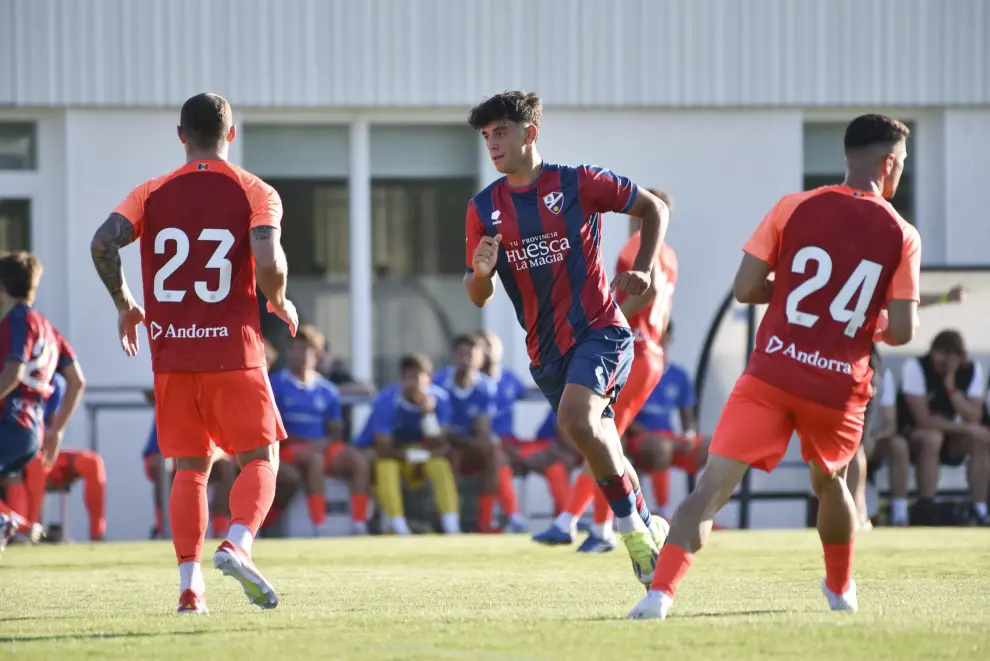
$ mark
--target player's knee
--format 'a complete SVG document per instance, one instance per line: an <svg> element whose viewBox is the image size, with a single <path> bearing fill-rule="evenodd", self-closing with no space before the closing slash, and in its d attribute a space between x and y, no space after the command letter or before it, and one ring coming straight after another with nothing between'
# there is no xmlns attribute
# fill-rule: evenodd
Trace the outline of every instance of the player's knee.
<svg viewBox="0 0 990 661"><path fill-rule="evenodd" d="M816 496L820 499L827 497L831 494L841 491L844 487L846 471L842 470L838 470L830 472L813 461L810 465L810 472L812 489Z"/></svg>
<svg viewBox="0 0 990 661"><path fill-rule="evenodd" d="M924 457L928 457L937 456L944 442L944 435L941 431L929 429L916 430L912 436L912 442L917 446L919 454Z"/></svg>
<svg viewBox="0 0 990 661"><path fill-rule="evenodd" d="M969 428L968 435L971 446L971 450L975 452L984 451L990 447L990 428L982 425L976 425Z"/></svg>
<svg viewBox="0 0 990 661"><path fill-rule="evenodd" d="M83 478L101 481L105 480L105 467L102 458L94 452L84 452L77 456L75 464L75 469Z"/></svg>
<svg viewBox="0 0 990 661"><path fill-rule="evenodd" d="M558 411L558 424L568 438L579 446L595 436L595 428L589 412L586 408L574 405L565 406L563 401Z"/></svg>

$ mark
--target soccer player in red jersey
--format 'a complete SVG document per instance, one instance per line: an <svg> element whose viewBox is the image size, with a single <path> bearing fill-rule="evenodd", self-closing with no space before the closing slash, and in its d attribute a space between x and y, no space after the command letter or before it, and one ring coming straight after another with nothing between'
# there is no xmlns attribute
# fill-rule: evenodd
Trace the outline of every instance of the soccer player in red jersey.
<svg viewBox="0 0 990 661"><path fill-rule="evenodd" d="M886 116L871 114L858 117L847 126L844 142L847 168L845 183L783 197L768 214L746 245L733 287L735 298L744 304L769 304L757 335L756 348L724 408L710 445L707 465L695 489L677 509L648 594L629 614L630 619L665 619L677 587L711 530L712 521L750 466L770 472L781 461L795 430L801 441L802 457L810 466L812 488L819 500L818 529L824 552L826 574L821 587L832 610L855 611L858 606L852 571L857 512L846 482L846 470L860 443L872 375L869 363L873 337L895 346L910 342L917 329L921 246L918 232L898 215L886 198L894 196L903 168L909 131L903 123ZM877 328L883 310L887 310L888 326Z"/></svg>
<svg viewBox="0 0 990 661"><path fill-rule="evenodd" d="M619 435L623 437L662 377L664 366L661 338L668 322L678 270L676 255L670 246L664 243L650 273L651 285L644 293L633 296L621 291L616 294L616 299L634 334L634 358L628 379L615 403L615 425ZM586 468L576 477L568 507L557 518L551 527L534 537L534 541L549 544L570 544L573 539L577 522L594 498L594 523L587 538L578 549L579 552L607 552L613 550L612 513L605 497ZM631 216L634 231L620 253L616 268L617 274L631 270L641 246L641 234L637 226L639 219ZM671 198L662 190L648 189L655 195L671 208ZM666 521L659 520L660 525L666 530Z"/></svg>
<svg viewBox="0 0 990 661"><path fill-rule="evenodd" d="M254 538L273 501L278 463L278 444L286 435L268 381L256 291L258 286L268 299L268 308L288 324L293 335L299 322L294 306L286 297L287 264L279 241L282 206L277 192L257 177L226 161L229 144L235 137L230 105L221 96L203 93L190 98L182 107L178 135L186 150L186 165L136 187L96 232L91 247L94 264L117 309L119 340L128 356L138 353L138 324L148 325L154 379L158 440L163 456L176 459L176 471L170 496L170 519L180 576L180 613L207 613L199 560L208 524L207 479L215 446L234 456L242 469L230 493L231 527L214 556L214 566L238 580L251 602L264 609L277 607L279 598L250 558ZM146 311L137 304L125 283L119 249L139 239Z"/></svg>
<svg viewBox="0 0 990 661"><path fill-rule="evenodd" d="M33 460L40 447L42 463L47 471L57 460L65 425L77 407L85 386L83 375L72 349L59 332L53 328L48 319L32 306L44 267L37 257L25 252L4 255L0 260L0 349L5 360L0 376L0 475L19 472ZM4 501L0 499L0 553L9 539L26 523L23 517ZM54 392L53 377L59 371L66 379L66 389L61 407L46 427L43 422L46 399Z"/></svg>
<svg viewBox="0 0 990 661"><path fill-rule="evenodd" d="M640 491L638 477L624 459L611 408L627 379L632 362L633 335L610 290L639 296L650 288L652 270L666 230L669 210L656 196L608 170L591 166L568 167L544 162L536 148L542 116L542 103L536 94L512 90L489 97L471 111L468 124L481 133L495 168L505 175L474 197L468 205L466 224L466 287L472 301L481 308L493 298L497 274L514 306L519 323L526 329L531 373L557 415L561 429L584 456L616 516L617 525L639 579L648 585L663 534L660 522L653 520ZM601 213L625 213L642 219L641 244L632 269L617 275L609 286L601 251Z"/></svg>

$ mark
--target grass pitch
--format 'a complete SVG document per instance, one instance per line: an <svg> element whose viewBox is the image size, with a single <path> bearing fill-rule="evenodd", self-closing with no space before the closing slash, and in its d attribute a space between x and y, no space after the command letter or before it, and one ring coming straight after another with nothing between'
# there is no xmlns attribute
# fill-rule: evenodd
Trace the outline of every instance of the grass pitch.
<svg viewBox="0 0 990 661"><path fill-rule="evenodd" d="M873 531L859 536L856 574L861 610L858 614L831 613L818 587L823 572L820 546L813 531L715 533L682 586L670 619L665 622L633 622L622 619L643 593L633 576L623 549L607 555L579 555L571 549L538 547L522 535L257 541L254 559L279 590L283 602L276 611L262 612L248 605L238 585L206 565L208 616L176 616L178 578L169 542L9 548L0 563L0 659L183 659L309 659L414 660L479 659L485 661L688 659L870 660L990 659L990 529L912 529Z"/></svg>

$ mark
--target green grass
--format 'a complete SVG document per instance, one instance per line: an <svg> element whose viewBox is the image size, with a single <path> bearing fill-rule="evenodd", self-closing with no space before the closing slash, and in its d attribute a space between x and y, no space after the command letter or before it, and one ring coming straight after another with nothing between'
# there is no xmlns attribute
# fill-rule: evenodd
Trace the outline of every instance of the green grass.
<svg viewBox="0 0 990 661"><path fill-rule="evenodd" d="M209 567L207 573L209 616L176 616L177 576L170 544L157 543L24 547L9 548L0 564L0 659L245 659L480 660L499 661L637 659L665 660L710 659L852 660L990 659L990 531L977 529L877 530L859 537L856 573L861 611L857 614L831 613L819 589L822 567L820 546L813 531L715 533L682 586L669 621L633 622L622 619L643 593L633 577L624 552L586 556L569 549L537 547L524 537L481 536L258 541L255 560L279 589L282 601L278 610L263 613L248 605L238 585Z"/></svg>

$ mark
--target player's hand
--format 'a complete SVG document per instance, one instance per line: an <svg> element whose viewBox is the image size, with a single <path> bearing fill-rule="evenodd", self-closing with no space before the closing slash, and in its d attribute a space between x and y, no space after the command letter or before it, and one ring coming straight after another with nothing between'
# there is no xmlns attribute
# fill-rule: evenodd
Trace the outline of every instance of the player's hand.
<svg viewBox="0 0 990 661"><path fill-rule="evenodd" d="M44 436L42 448L42 463L47 468L51 468L54 464L58 456L60 450L60 446L63 436L63 431L58 431L51 429L46 429Z"/></svg>
<svg viewBox="0 0 990 661"><path fill-rule="evenodd" d="M946 300L950 302L960 302L964 301L966 295L966 291L962 284L957 284L948 290L946 294Z"/></svg>
<svg viewBox="0 0 990 661"><path fill-rule="evenodd" d="M951 390L955 388L956 373L962 364L962 358L954 354L949 354L947 360L947 367L945 377L945 383L947 388Z"/></svg>
<svg viewBox="0 0 990 661"><path fill-rule="evenodd" d="M640 295L647 291L651 283L651 277L649 271L627 271L616 275L611 284L611 290L625 292L631 295Z"/></svg>
<svg viewBox="0 0 990 661"><path fill-rule="evenodd" d="M298 324L298 315L295 307L293 303L287 299L284 299L280 305L274 305L270 299L267 304L267 310L277 316L288 324L291 336L295 337Z"/></svg>
<svg viewBox="0 0 990 661"><path fill-rule="evenodd" d="M485 278L490 277L494 271L497 263L499 246L502 240L502 235L498 234L493 237L486 236L482 237L474 252L472 263L474 273L480 277Z"/></svg>
<svg viewBox="0 0 990 661"><path fill-rule="evenodd" d="M138 326L144 323L145 319L145 314L142 308L136 304L132 304L132 306L124 310L118 311L118 332L121 345L124 351L127 355L132 357L136 355L139 349Z"/></svg>

